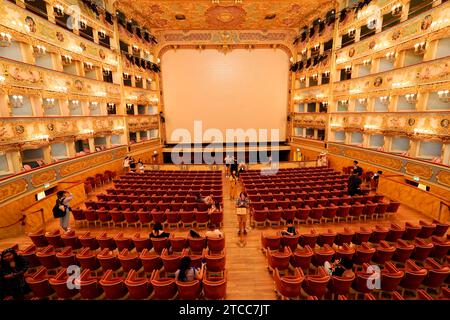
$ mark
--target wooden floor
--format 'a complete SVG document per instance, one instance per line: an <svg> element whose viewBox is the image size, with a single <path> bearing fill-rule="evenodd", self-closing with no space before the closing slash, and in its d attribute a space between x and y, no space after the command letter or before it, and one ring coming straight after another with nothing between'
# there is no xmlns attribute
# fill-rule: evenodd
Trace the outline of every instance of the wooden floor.
<svg viewBox="0 0 450 320"><path fill-rule="evenodd" d="M224 222L223 231L226 237L226 265L228 277L227 292L227 299L246 300L269 300L276 299L272 277L267 268L265 257L261 251L260 240L261 231L274 233L282 228L248 229L248 234L244 238L237 235L238 226L234 208L234 202L229 200L229 190L228 183L224 184ZM345 226L355 229L364 226L368 227L377 225L388 226L392 223L404 224L405 221L417 222L421 219L432 221L418 211L401 204L398 212L393 216L383 220L346 223L345 222L307 225L298 226L299 233L307 233L312 227L320 232L327 229L342 230ZM128 235L137 233L146 234L151 231L147 228L98 228L91 227L76 229L80 233L86 231L97 233L106 231L110 234L115 234L120 231ZM0 240L0 251L17 243L22 248L31 243L30 239L26 236ZM53 230L59 227L57 219L48 226L48 230ZM167 230L178 235L187 235L187 230ZM108 185L97 192L102 192ZM71 227L75 229L72 219Z"/></svg>

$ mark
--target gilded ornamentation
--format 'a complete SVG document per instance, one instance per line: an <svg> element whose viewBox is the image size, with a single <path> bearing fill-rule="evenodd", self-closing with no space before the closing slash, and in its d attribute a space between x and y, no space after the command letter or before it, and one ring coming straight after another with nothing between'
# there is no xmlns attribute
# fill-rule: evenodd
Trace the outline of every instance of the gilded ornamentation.
<svg viewBox="0 0 450 320"><path fill-rule="evenodd" d="M0 202L2 202L6 200L24 192L27 190L28 185L25 179L19 179L4 185L0 186Z"/></svg>
<svg viewBox="0 0 450 320"><path fill-rule="evenodd" d="M442 119L440 123L443 128L448 128L450 124L450 120L448 119Z"/></svg>
<svg viewBox="0 0 450 320"><path fill-rule="evenodd" d="M36 187L37 187L44 184L45 183L50 182L56 180L56 174L55 170L48 170L46 171L37 173L32 175L31 181L33 186Z"/></svg>
<svg viewBox="0 0 450 320"><path fill-rule="evenodd" d="M77 172L83 171L100 164L113 160L112 155L111 153L106 153L100 155L91 157L87 159L85 159L61 166L60 171L60 175L63 177L68 176Z"/></svg>
<svg viewBox="0 0 450 320"><path fill-rule="evenodd" d="M436 175L436 178L438 182L445 185L450 186L450 172L441 170L443 171L439 171Z"/></svg>
<svg viewBox="0 0 450 320"><path fill-rule="evenodd" d="M427 15L423 20L421 26L421 30L426 30L430 27L433 20L433 19L432 15Z"/></svg>
<svg viewBox="0 0 450 320"><path fill-rule="evenodd" d="M430 179L433 173L432 168L427 166L416 164L410 162L406 164L405 169L407 173L413 175L421 177L426 179Z"/></svg>
<svg viewBox="0 0 450 320"><path fill-rule="evenodd" d="M383 81L382 77L376 77L373 84L375 87L379 87L382 83Z"/></svg>
<svg viewBox="0 0 450 320"><path fill-rule="evenodd" d="M180 0L168 1L142 0L138 2L131 0L118 0L115 4L117 9L121 10L127 16L132 17L141 25L151 29L187 30L222 29L253 29L263 30L270 26L275 29L296 28L309 18L323 15L332 8L333 4L326 0L308 1L276 1L246 0L237 5L233 2L227 4L215 4L208 0L199 0L194 3ZM176 14L183 14L187 19L178 21L175 17ZM264 19L269 14L276 14L276 18L271 20Z"/></svg>
<svg viewBox="0 0 450 320"><path fill-rule="evenodd" d="M16 133L19 134L19 135L24 133L25 129L24 130L24 126L20 125L17 125L15 128Z"/></svg>

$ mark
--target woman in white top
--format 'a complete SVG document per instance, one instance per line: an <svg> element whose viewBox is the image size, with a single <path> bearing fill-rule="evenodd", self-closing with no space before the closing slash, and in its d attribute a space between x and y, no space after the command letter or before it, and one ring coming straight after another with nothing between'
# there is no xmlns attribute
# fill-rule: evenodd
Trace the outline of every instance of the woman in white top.
<svg viewBox="0 0 450 320"><path fill-rule="evenodd" d="M123 164L125 174L126 173L128 173L130 169L130 163L128 155L127 157L125 157Z"/></svg>

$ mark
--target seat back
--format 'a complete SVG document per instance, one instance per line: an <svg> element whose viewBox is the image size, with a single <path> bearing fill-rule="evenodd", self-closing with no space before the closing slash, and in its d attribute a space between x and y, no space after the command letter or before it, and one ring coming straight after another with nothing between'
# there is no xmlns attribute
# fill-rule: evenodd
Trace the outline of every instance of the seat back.
<svg viewBox="0 0 450 320"><path fill-rule="evenodd" d="M201 283L199 280L197 280L186 282L176 281L176 285L178 290L178 295L179 299L184 300L194 300L198 299L201 293Z"/></svg>

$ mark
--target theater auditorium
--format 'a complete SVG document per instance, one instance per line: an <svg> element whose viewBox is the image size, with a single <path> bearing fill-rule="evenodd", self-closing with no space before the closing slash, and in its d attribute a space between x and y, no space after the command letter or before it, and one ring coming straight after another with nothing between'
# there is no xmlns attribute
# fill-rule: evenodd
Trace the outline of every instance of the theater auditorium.
<svg viewBox="0 0 450 320"><path fill-rule="evenodd" d="M445 0L202 0L0 0L0 300L52 301L171 300L196 300L196 304L183 302L181 312L214 312L203 305L208 300L262 300L253 308L241 309L254 314L271 311L263 302L289 300L347 303L343 300L397 301L402 300L448 300L450 296L450 206L450 3Z"/></svg>

